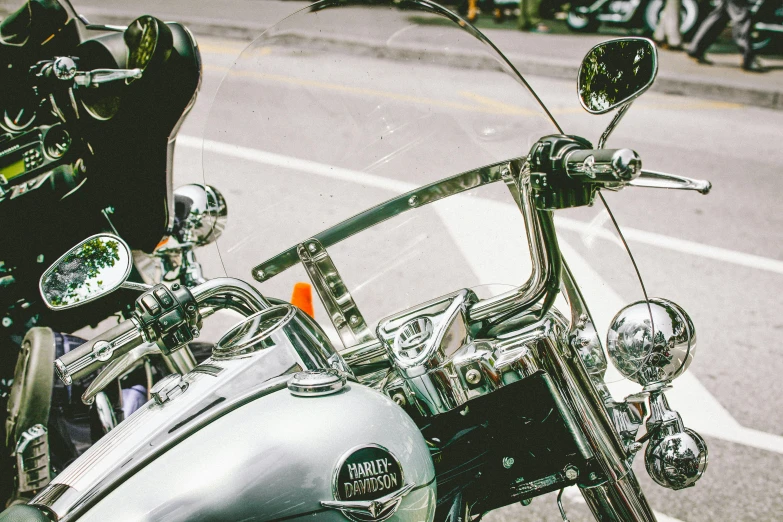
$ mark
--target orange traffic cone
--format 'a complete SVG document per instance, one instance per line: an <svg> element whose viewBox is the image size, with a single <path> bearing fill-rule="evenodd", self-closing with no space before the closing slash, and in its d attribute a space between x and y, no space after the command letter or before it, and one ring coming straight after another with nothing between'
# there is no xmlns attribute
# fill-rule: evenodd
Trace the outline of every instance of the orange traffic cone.
<svg viewBox="0 0 783 522"><path fill-rule="evenodd" d="M294 287L291 299L291 303L299 308L311 317L314 318L314 312L312 296L312 289L310 284L302 282L297 282Z"/></svg>

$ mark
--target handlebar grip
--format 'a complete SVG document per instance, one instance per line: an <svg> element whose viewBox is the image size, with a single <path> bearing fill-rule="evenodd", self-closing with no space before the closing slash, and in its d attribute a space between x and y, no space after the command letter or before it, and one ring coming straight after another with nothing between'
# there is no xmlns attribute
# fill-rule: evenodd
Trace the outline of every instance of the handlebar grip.
<svg viewBox="0 0 783 522"><path fill-rule="evenodd" d="M583 149L572 151L566 154L564 163L569 177L583 181L590 181L611 183L626 182L633 180L640 175L642 166L641 159L637 153L630 149Z"/></svg>
<svg viewBox="0 0 783 522"><path fill-rule="evenodd" d="M66 385L71 385L74 379L80 378L99 368L116 356L122 355L143 343L142 332L135 321L128 319L93 339L83 344L77 348L67 353L55 361L55 369L58 376Z"/></svg>

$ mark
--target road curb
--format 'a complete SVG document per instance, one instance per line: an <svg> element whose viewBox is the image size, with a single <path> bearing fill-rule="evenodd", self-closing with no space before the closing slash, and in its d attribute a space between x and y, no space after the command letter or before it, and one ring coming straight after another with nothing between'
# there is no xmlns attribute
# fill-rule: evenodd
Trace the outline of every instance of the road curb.
<svg viewBox="0 0 783 522"><path fill-rule="evenodd" d="M327 46L334 50L352 54L370 55L391 59L407 59L426 56L438 64L473 69L499 69L497 62L483 54L452 52L447 53L424 47L389 47L384 43L331 36L314 35L298 42L317 47ZM755 89L744 86L716 83L713 79L691 78L660 72L650 91L707 99L772 109L783 110L783 86L778 90ZM526 56L508 52L507 57L522 74L576 81L579 65L555 59ZM196 19L189 22L183 21L196 35L251 40L266 28L231 24L204 23Z"/></svg>
<svg viewBox="0 0 783 522"><path fill-rule="evenodd" d="M455 51L445 52L422 45L389 47L384 43L333 35L314 34L310 35L300 35L291 42L317 48L327 48L338 52L398 60L424 57L438 64L471 69L501 69L500 65L486 54ZM656 92L686 96L772 109L783 110L783 85L777 89L764 89L716 82L711 78L688 77L660 72L651 90ZM187 26L197 36L206 36L250 41L266 29L265 25L246 23L238 24L232 20L225 19L219 20L180 16L177 20ZM521 55L511 52L505 55L523 75L538 76L557 79L576 80L579 64L555 59ZM92 13L92 22L110 25L126 25L129 17L123 13L116 15Z"/></svg>

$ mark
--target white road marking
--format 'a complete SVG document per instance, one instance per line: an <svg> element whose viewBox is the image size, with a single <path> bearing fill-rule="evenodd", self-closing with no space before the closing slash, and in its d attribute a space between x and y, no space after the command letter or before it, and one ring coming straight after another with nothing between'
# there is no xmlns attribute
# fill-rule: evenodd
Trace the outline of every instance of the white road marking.
<svg viewBox="0 0 783 522"><path fill-rule="evenodd" d="M676 380L674 389L669 392L670 403L682 414L686 424L702 434L744 445L783 454L783 437L742 426L731 415L699 382L691 371ZM203 147L208 151L261 164L278 166L342 181L354 182L402 194L416 188L414 184L254 149L206 140ZM783 262L623 227L623 231L627 239L685 253L783 274ZM609 287L572 248L564 242L561 247L586 296L597 295L602 297L591 304L591 311L600 331L605 331L612 317L626 302ZM460 227L480 228L482 220L491 218L495 223L503 212L509 215L508 223L522 223L515 205L463 195L442 202L439 212L447 214L461 206L460 214L464 217L464 204L475 207L470 224L460 223ZM481 281L514 281L530 267L504 267L496 254L497 250L471 248L463 243L464 255ZM609 231L577 220L558 218L557 225L566 229L615 241L614 235ZM621 381L616 373L607 373L607 380L614 383L609 387L618 398L638 390L638 386L628 381ZM202 139L181 135L177 140L180 146L201 149ZM452 219L443 219L447 226L456 227L457 223ZM511 254L508 259L520 259Z"/></svg>
<svg viewBox="0 0 783 522"><path fill-rule="evenodd" d="M687 254L779 274L783 274L783 261L722 248L641 230L623 226L622 230L626 240ZM585 232L591 225L580 221L561 217L555 217L559 227L579 232ZM615 236L608 229L598 229L597 234L606 239L614 240Z"/></svg>

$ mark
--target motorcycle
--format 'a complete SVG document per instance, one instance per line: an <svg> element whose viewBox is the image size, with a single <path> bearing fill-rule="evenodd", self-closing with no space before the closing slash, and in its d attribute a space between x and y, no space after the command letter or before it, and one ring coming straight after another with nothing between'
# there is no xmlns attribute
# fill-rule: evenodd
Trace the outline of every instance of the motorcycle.
<svg viewBox="0 0 783 522"><path fill-rule="evenodd" d="M753 0L750 6L751 18L753 22L753 26L751 31L752 45L758 51L768 48L772 42L780 42L780 37L783 32L783 3L767 0Z"/></svg>
<svg viewBox="0 0 783 522"><path fill-rule="evenodd" d="M658 24L664 5L664 0L598 0L594 2L573 2L566 16L566 24L569 29L576 32L595 32L602 23L641 29L650 34L654 32ZM682 0L680 32L688 38L697 29L700 19L700 4L698 0Z"/></svg>
<svg viewBox="0 0 783 522"><path fill-rule="evenodd" d="M183 194L172 192L171 162L177 129L195 100L201 77L200 57L195 41L185 27L142 16L126 28L91 25L76 13L67 0L30 0L0 21L0 56L3 114L0 124L0 215L5 227L0 247L0 313L2 317L2 404L5 447L0 493L3 499L26 500L48 483L50 476L67 466L136 404L148 401L147 392L129 380L127 388L109 387L108 372L96 383L91 375L66 387L53 383L52 361L85 341L67 334L119 312L128 314L138 290L125 290L73 313L50 314L37 297L37 284L47 261L58 257L77 241L105 229L118 233L139 251L135 256L140 262L165 233L180 234L181 244L156 253L169 261L181 259L183 285L204 282L192 251L209 225L225 219L225 202L214 188L182 187ZM187 371L195 365L187 349L173 359L155 365L147 374ZM138 265L126 285L137 289L143 280ZM94 408L87 407L78 399L82 394ZM122 399L134 390L141 397ZM222 224L212 234L219 235Z"/></svg>
<svg viewBox="0 0 783 522"><path fill-rule="evenodd" d="M707 445L668 404L665 390L691 365L696 349L695 327L685 310L668 300L649 297L607 203L613 192L639 186L709 192L710 183L643 169L640 156L630 149L605 149L609 137L634 100L652 84L657 71L657 52L649 39L623 38L596 45L585 57L577 80L580 103L591 114L617 113L595 147L586 139L565 134L523 77L484 35L453 13L427 0L370 3L323 0L283 20L249 45L226 74L212 107L203 144L205 182L219 176L228 191L246 196L232 202L232 227L217 241L227 276L192 287L159 285L139 295L131 318L58 359L55 369L66 384L152 341L165 353L174 352L203 329L207 313L228 308L245 317L216 344L211 357L184 375L170 375L153 387L151 400L89 449L26 506L15 506L0 516L2 520L291 520L476 520L494 509L556 491L563 517L562 490L576 485L597 520L648 521L656 520L630 464L643 449L647 471L658 484L675 490L693 486L707 468ZM41 277L41 294L55 310L105 296L124 282L131 251L117 236L99 235L74 248ZM426 28L410 24L411 12L439 21L441 49L485 57L483 69L451 69L449 54L419 52L412 45ZM314 318L275 298L303 276L309 278L321 301ZM479 105L434 96L446 82L473 84L465 99L483 100ZM116 263L91 271L96 251L113 251ZM372 41L358 39L368 15L375 21ZM618 291L633 301L623 307Z"/></svg>

